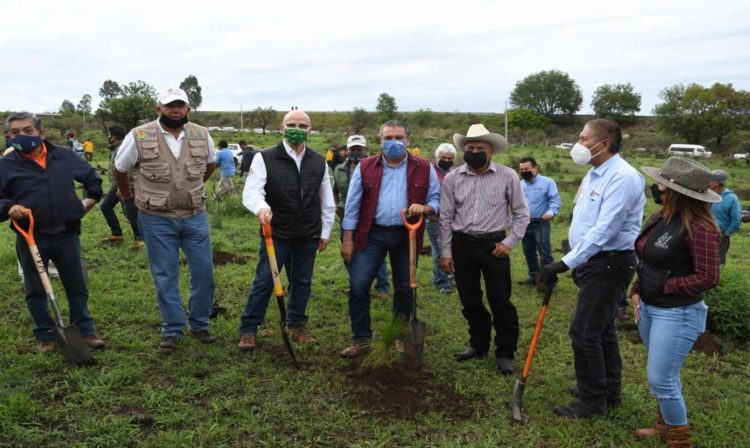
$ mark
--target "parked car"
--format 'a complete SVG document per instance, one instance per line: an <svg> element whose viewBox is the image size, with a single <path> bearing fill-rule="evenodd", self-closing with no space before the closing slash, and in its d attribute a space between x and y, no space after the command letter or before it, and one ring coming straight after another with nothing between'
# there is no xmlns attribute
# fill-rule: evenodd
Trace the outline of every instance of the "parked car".
<svg viewBox="0 0 750 448"><path fill-rule="evenodd" d="M733 159L736 160L750 160L750 153L737 153L733 154Z"/></svg>
<svg viewBox="0 0 750 448"><path fill-rule="evenodd" d="M562 149L566 150L565 149L569 150L573 148L573 143L561 143L557 145L555 145L555 148Z"/></svg>
<svg viewBox="0 0 750 448"><path fill-rule="evenodd" d="M674 155L690 157L707 158L712 156L712 152L707 150L704 146L691 144L673 144L669 146L668 152L670 155Z"/></svg>

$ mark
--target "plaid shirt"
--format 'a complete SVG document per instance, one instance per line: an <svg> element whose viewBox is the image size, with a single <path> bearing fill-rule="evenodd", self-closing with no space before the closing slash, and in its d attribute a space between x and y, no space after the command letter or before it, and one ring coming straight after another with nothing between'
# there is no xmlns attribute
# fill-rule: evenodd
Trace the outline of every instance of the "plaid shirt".
<svg viewBox="0 0 750 448"><path fill-rule="evenodd" d="M720 275L720 264L718 248L720 235L713 226L703 223L694 225L692 238L685 233L685 241L691 251L694 270L690 275L669 278L666 282L664 289L664 294L676 295L693 298L698 296L705 291L714 287L719 283ZM640 257L643 253L644 247L653 229L653 227L642 233L636 241L636 250ZM640 286L640 281L636 280L631 290L631 295L639 294Z"/></svg>

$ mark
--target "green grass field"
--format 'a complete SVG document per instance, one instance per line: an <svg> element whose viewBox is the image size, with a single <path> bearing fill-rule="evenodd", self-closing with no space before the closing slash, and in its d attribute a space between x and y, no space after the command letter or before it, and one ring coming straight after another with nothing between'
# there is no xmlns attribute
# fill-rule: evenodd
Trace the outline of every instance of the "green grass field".
<svg viewBox="0 0 750 448"><path fill-rule="evenodd" d="M320 342L317 346L295 346L302 370L293 371L279 335L261 339L255 354L240 353L236 348L239 318L255 271L259 241L258 221L241 206L238 195L219 206L209 203L214 249L245 256L247 263L216 266L217 298L229 310L210 324L219 341L207 347L188 337L174 354L157 351L160 320L145 251L129 251L130 233L125 226L126 244L105 247L98 242L109 233L97 206L83 222L82 245L90 276L90 309L108 348L96 353L97 365L73 368L58 354L36 355L22 285L16 273L14 234L4 225L0 231L0 370L0 446L155 446L356 446L360 447L421 446L603 447L662 446L660 440L638 441L631 435L634 429L652 422L656 401L648 394L645 368L646 354L632 322L625 322L619 329L623 362L623 406L605 417L573 422L555 416L550 409L571 399L567 389L574 385L571 345L566 331L576 298L576 288L566 274L553 297L524 399L524 407L529 419L526 425L513 424L506 406L516 378L496 375L493 360L456 363L451 355L463 348L468 338L457 295L441 296L431 286L431 257L421 256L419 268L420 317L427 325L424 371L412 374L399 369L363 374L355 362L340 359L337 353L351 341L345 289L349 283L339 255L338 224L326 251L318 255L309 307L310 327ZM741 447L750 445L750 352L717 334L717 351L689 355L682 377L696 447ZM558 259L578 182L587 169L573 164L564 150L513 148L496 159L507 164L531 153L541 161L544 172L559 181L565 206L553 226L553 245ZM527 274L520 244L512 251L513 297L521 320L521 337L515 365L521 368L539 309L540 293L514 284ZM750 270L750 244L747 225L733 240L727 268ZM732 185L747 202L750 177L745 164L729 165ZM373 320L380 323L390 317L390 301L372 300ZM634 166L661 166L664 158L643 157L630 159ZM272 301L267 314L267 326L278 327L278 312ZM94 163L107 167L106 150L98 150ZM181 289L186 298L189 280L183 266ZM271 136L249 143L263 145L274 141ZM59 280L52 283L61 299L64 294ZM311 146L323 149L322 140L313 140ZM647 213L656 208L650 200Z"/></svg>

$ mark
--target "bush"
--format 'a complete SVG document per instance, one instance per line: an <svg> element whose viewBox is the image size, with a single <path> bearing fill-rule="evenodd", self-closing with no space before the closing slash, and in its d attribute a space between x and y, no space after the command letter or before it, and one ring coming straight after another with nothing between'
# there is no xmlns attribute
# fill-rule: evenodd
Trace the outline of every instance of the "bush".
<svg viewBox="0 0 750 448"><path fill-rule="evenodd" d="M733 268L725 267L721 273L721 283L715 288L706 293L705 302L709 306L708 325L713 332L741 341L750 341L750 279L745 273Z"/></svg>

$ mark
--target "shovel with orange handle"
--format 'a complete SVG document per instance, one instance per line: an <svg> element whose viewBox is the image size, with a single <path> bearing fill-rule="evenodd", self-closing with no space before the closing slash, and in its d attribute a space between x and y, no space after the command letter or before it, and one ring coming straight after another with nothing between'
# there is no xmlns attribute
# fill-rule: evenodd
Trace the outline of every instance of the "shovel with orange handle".
<svg viewBox="0 0 750 448"><path fill-rule="evenodd" d="M410 276L410 287L412 294L412 300L410 317L409 322L409 336L406 341L404 350L406 367L412 369L420 369L423 364L425 332L426 332L426 324L417 318L417 294L416 289L417 285L416 274L417 259L416 242L416 231L423 224L424 216L420 215L415 223L409 223L407 215L407 210L403 209L401 214L404 227L408 230L409 240Z"/></svg>

